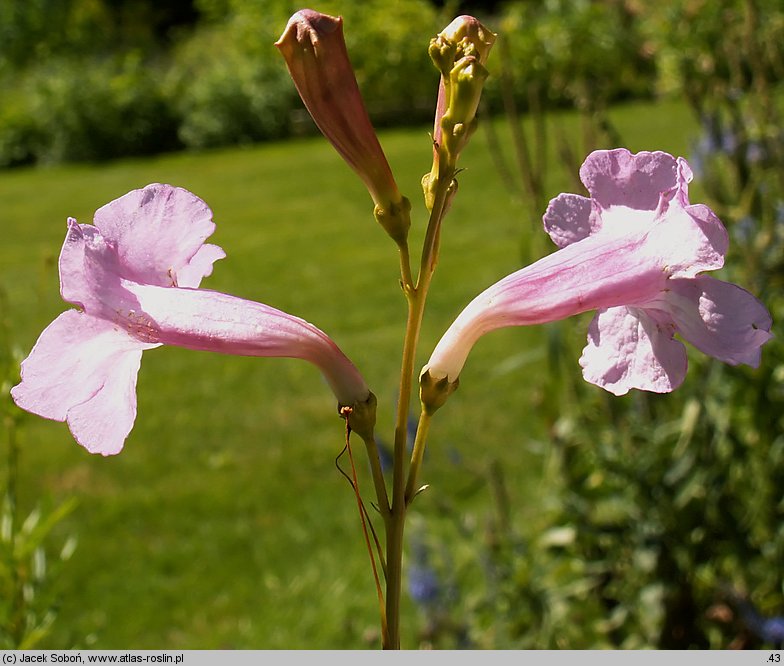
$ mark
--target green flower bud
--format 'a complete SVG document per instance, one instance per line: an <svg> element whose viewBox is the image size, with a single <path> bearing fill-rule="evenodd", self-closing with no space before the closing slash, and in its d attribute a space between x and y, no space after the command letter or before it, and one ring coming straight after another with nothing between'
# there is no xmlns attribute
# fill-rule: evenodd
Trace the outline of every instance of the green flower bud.
<svg viewBox="0 0 784 666"><path fill-rule="evenodd" d="M406 241L410 224L410 216L411 204L408 198L402 197L400 201L396 203L391 203L385 208L377 204L374 209L374 216L379 223L398 245L402 245Z"/></svg>
<svg viewBox="0 0 784 666"><path fill-rule="evenodd" d="M477 127L476 113L488 72L475 56L466 56L456 63L449 76L449 98L446 111L441 119L442 137L442 142L452 162L456 162L458 156Z"/></svg>
<svg viewBox="0 0 784 666"><path fill-rule="evenodd" d="M429 55L441 73L433 130L433 161L431 172L422 179L426 205L432 209L433 195L440 180L452 177L460 151L464 148L477 126L476 114L483 86L488 74L484 66L496 36L473 17L464 15L454 19L430 44Z"/></svg>
<svg viewBox="0 0 784 666"><path fill-rule="evenodd" d="M352 431L356 432L363 440L368 441L374 439L374 431L376 420L376 414L377 400L375 395L370 391L368 398L363 402L357 402L350 406L344 405L338 407L339 414L348 421L348 424Z"/></svg>
<svg viewBox="0 0 784 666"><path fill-rule="evenodd" d="M482 64L486 63L491 48L495 41L497 35L486 28L475 17L464 15L456 18L439 34L439 38L450 44L454 45L455 53L453 62L467 56L476 56Z"/></svg>

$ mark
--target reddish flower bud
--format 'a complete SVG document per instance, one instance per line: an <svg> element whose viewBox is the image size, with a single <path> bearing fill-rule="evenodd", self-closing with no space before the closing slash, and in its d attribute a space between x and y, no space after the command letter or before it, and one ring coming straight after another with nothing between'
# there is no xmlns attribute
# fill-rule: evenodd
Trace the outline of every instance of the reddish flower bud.
<svg viewBox="0 0 784 666"><path fill-rule="evenodd" d="M305 105L316 124L342 157L364 182L390 235L397 238L408 230L401 216L388 213L400 209L403 200L368 115L348 55L343 35L342 18L330 16L305 8L291 17L282 36L275 44L285 59L295 85ZM394 228L387 228L390 223Z"/></svg>

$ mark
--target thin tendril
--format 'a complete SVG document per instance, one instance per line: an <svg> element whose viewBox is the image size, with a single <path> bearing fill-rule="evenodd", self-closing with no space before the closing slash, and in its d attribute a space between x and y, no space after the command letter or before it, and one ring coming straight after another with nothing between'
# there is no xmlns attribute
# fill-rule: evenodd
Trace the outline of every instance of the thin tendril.
<svg viewBox="0 0 784 666"><path fill-rule="evenodd" d="M368 523L373 534L376 547L381 548L359 491L357 475L350 443L351 429L348 418L351 412L351 408L343 407L340 414L346 418L345 446L335 460L336 467L349 482L353 488L357 501L363 533L365 540L370 560L378 597L382 627L382 635L386 636L387 630L386 610L382 587L379 577L374 554L368 531ZM347 450L351 467L351 478L339 465L339 460Z"/></svg>

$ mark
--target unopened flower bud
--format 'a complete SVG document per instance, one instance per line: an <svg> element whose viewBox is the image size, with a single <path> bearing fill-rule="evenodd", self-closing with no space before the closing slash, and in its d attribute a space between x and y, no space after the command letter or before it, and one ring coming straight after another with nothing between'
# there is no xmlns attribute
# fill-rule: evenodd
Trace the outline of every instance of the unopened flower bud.
<svg viewBox="0 0 784 666"><path fill-rule="evenodd" d="M453 65L456 59L457 47L455 43L447 38L441 33L431 40L428 53L434 64L443 76L447 76Z"/></svg>
<svg viewBox="0 0 784 666"><path fill-rule="evenodd" d="M280 39L275 44L285 59L292 78L302 100L317 126L346 162L364 182L378 210L382 211L386 223L384 227L393 238L405 238L410 224L408 216L398 214L406 208L367 112L348 55L342 30L342 18L334 17L305 8L293 15Z"/></svg>
<svg viewBox="0 0 784 666"><path fill-rule="evenodd" d="M454 169L459 154L476 128L476 113L484 84L488 74L485 65L496 36L473 17L464 15L453 20L430 44L429 55L441 73L433 130L433 144L434 156L431 171L423 183L426 203L431 204L432 192L443 177L451 177L449 171Z"/></svg>
<svg viewBox="0 0 784 666"><path fill-rule="evenodd" d="M484 85L488 75L487 69L473 56L466 56L456 63L449 76L449 98L446 111L441 119L442 141L452 161L456 161L459 154L477 127L476 114Z"/></svg>
<svg viewBox="0 0 784 666"><path fill-rule="evenodd" d="M456 51L455 60L470 55L476 56L482 64L486 63L490 50L496 39L496 34L488 30L482 23L472 16L464 15L456 18L440 33L439 37L446 41L455 45Z"/></svg>

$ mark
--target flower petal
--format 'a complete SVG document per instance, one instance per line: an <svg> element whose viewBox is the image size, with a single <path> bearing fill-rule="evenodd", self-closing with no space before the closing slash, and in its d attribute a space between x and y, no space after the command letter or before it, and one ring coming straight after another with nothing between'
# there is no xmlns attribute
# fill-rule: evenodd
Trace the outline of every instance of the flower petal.
<svg viewBox="0 0 784 666"><path fill-rule="evenodd" d="M191 259L189 263L181 268L176 275L176 286L183 287L197 288L202 278L207 277L212 274L214 262L226 256L225 250L218 246L213 244L204 244Z"/></svg>
<svg viewBox="0 0 784 666"><path fill-rule="evenodd" d="M632 153L626 149L620 148L612 150L597 150L588 155L580 170L580 177L594 200L604 209L619 205L638 210L656 210L661 194L674 189L680 185L678 163L674 157L662 151Z"/></svg>
<svg viewBox="0 0 784 666"><path fill-rule="evenodd" d="M638 308L617 307L599 311L591 322L588 335L588 342L579 361L586 381L597 385L616 395L623 395L633 388L660 393L670 392L681 384L686 374L687 358L685 349L681 343L673 339L674 328L664 315L656 315Z"/></svg>
<svg viewBox="0 0 784 666"><path fill-rule="evenodd" d="M425 368L435 380L447 377L451 383L456 380L472 347L481 336L493 330L506 327L540 324L563 319L590 310L628 306L643 306L657 298L667 284L666 274L662 271L659 259L647 252L647 234L628 234L621 236L601 233L571 244L508 276L490 286L471 301L455 319L436 346Z"/></svg>
<svg viewBox="0 0 784 666"><path fill-rule="evenodd" d="M592 214L592 204L590 199L576 194L564 193L551 200L543 218L544 226L546 231L557 246L562 248L572 243L582 240L598 230L600 220Z"/></svg>
<svg viewBox="0 0 784 666"><path fill-rule="evenodd" d="M708 207L703 205L695 205L684 208L677 205L670 205L650 230L645 250L652 259L658 261L667 275L676 278L692 278L702 271L720 269L723 265L728 243L727 232L723 225Z"/></svg>
<svg viewBox="0 0 784 666"><path fill-rule="evenodd" d="M761 302L741 287L706 276L690 280L683 279L670 281L671 288L665 298L668 310L682 336L702 352L732 365L745 364L755 368L759 365L762 345L772 338L770 331L772 322L770 314Z"/></svg>
<svg viewBox="0 0 784 666"><path fill-rule="evenodd" d="M677 168L678 166L677 177L678 182L677 191L677 196L682 205L684 206L688 205L688 184L693 180L693 172L687 161L682 157L677 157Z"/></svg>
<svg viewBox="0 0 784 666"><path fill-rule="evenodd" d="M722 267L729 245L729 238L727 230L719 219L707 205L700 204L686 206L685 212L691 219L692 224L699 228L701 236L701 246L693 261L694 275L699 270L714 270Z"/></svg>
<svg viewBox="0 0 784 666"><path fill-rule="evenodd" d="M158 345L141 343L111 323L75 310L70 310L61 314L43 331L30 354L22 364L22 382L11 389L12 397L19 407L43 417L59 421L67 420L77 441L89 450L106 454L119 452L135 418L135 401L134 388L142 351Z"/></svg>
<svg viewBox="0 0 784 666"><path fill-rule="evenodd" d="M134 296L124 288L122 282L120 261L114 246L108 243L94 226L78 224L75 220L69 219L68 230L59 259L61 292L63 299L78 306L89 314L106 320L115 321L128 313L138 312L140 308Z"/></svg>
<svg viewBox="0 0 784 666"><path fill-rule="evenodd" d="M59 256L60 292L63 299L68 302L78 306L82 309L95 309L96 305L89 281L85 279L84 263L85 247L96 237L100 238L98 231L92 225L81 225L72 218L68 218L68 226L65 240Z"/></svg>
<svg viewBox="0 0 784 666"><path fill-rule="evenodd" d="M104 239L115 245L123 271L123 276L136 282L167 286L179 283L178 272L188 265L215 229L211 211L204 201L184 189L162 184L151 184L142 189L134 190L102 207L95 213L94 222ZM198 262L187 270L187 281L193 286L198 286L197 276L195 266L211 271L211 263Z"/></svg>
<svg viewBox="0 0 784 666"><path fill-rule="evenodd" d="M138 348L114 355L111 361L111 372L105 376L105 380L98 391L88 400L69 409L67 419L70 430L77 442L91 453L99 453L105 456L117 454L121 451L135 421L137 404L136 397L136 383L143 350Z"/></svg>

